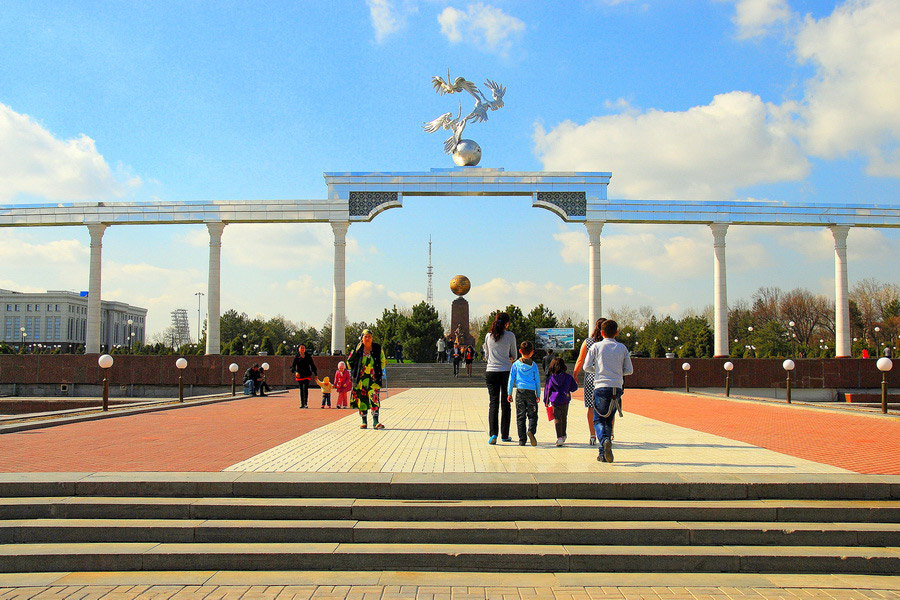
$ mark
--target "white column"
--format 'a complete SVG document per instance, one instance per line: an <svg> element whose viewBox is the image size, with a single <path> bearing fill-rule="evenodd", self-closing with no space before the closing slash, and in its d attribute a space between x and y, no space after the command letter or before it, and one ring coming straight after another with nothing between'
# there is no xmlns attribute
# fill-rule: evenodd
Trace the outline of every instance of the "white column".
<svg viewBox="0 0 900 600"><path fill-rule="evenodd" d="M334 255L332 329L331 349L333 353L336 350L342 354L345 352L346 306L345 299L346 277L346 266L345 262L346 248L346 234L349 227L349 222L341 221L335 221L331 223L334 235Z"/></svg>
<svg viewBox="0 0 900 600"><path fill-rule="evenodd" d="M101 223L87 224L91 238L90 254L88 309L85 354L96 354L100 352L101 324L101 278L102 256L102 238L107 225Z"/></svg>
<svg viewBox="0 0 900 600"><path fill-rule="evenodd" d="M714 240L714 357L725 357L729 355L728 314L727 295L726 262L726 244L725 240L728 224L720 223L713 223L710 227Z"/></svg>
<svg viewBox="0 0 900 600"><path fill-rule="evenodd" d="M206 355L219 355L221 350L220 329L220 300L221 278L221 239L225 224L221 222L207 223L210 238L209 247L209 263L207 299L208 297Z"/></svg>
<svg viewBox="0 0 900 600"><path fill-rule="evenodd" d="M834 237L835 263L835 324L836 336L835 343L836 357L851 357L850 321L849 316L849 290L847 264L847 239L850 227L834 225L829 227Z"/></svg>
<svg viewBox="0 0 900 600"><path fill-rule="evenodd" d="M596 320L600 318L602 314L601 289L601 234L604 222L585 222L589 238L589 288L588 311L588 336L593 331Z"/></svg>

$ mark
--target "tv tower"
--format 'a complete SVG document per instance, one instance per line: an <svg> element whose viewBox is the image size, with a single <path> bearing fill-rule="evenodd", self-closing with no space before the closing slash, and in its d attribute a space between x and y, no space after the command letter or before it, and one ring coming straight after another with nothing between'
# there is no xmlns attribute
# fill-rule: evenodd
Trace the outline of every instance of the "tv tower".
<svg viewBox="0 0 900 600"><path fill-rule="evenodd" d="M426 301L428 304L433 306L433 287L432 282L433 278L432 255L432 243L431 236L429 236L428 263L426 272L427 274L427 292Z"/></svg>

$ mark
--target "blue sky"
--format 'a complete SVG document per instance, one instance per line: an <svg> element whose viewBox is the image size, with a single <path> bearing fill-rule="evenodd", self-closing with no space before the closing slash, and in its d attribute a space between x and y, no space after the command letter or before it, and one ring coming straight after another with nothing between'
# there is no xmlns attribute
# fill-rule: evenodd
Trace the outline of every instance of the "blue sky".
<svg viewBox="0 0 900 600"><path fill-rule="evenodd" d="M453 102L431 91L431 75L491 79L507 85L506 107L466 131L485 150L481 165L516 170L612 170L610 198L750 199L897 204L900 172L900 4L890 0L600 0L558 3L373 0L366 2L4 2L0 25L0 202L323 198L325 171L413 171L453 165L441 149L441 136L422 133L421 123L451 109ZM513 302L527 310L541 301L558 312L586 313L587 243L583 226L569 225L517 198L411 198L401 208L349 229L348 318L371 321L387 305L407 306L424 298L428 235L434 238L435 298L439 308L450 308L449 279L458 272L470 276L473 316ZM326 224L228 225L224 237L222 307L321 325L331 307L331 232ZM604 308L647 305L674 316L712 303L712 237L705 226L608 225L603 231ZM206 291L207 238L204 227L110 227L104 238L104 297L147 306L150 332L165 328L172 308L197 309L196 291ZM819 229L732 227L728 235L729 299L747 298L759 286L804 287L831 296L833 272L830 233ZM84 228L6 229L0 241L0 287L19 290L87 289L88 234ZM849 236L850 278L900 282L897 230L855 230Z"/></svg>

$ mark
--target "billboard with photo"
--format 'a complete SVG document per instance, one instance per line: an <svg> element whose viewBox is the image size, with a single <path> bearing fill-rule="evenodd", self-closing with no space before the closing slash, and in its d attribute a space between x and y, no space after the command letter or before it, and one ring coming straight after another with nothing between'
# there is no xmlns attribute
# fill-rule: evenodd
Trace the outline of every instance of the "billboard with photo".
<svg viewBox="0 0 900 600"><path fill-rule="evenodd" d="M535 330L536 349L547 350L551 349L555 350L574 350L575 346L575 332L574 328L541 328Z"/></svg>

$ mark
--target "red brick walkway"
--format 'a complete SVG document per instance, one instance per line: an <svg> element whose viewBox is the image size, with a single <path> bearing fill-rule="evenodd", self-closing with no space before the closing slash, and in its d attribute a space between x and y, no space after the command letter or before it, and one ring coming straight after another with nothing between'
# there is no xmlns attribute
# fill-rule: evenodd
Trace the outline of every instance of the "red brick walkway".
<svg viewBox="0 0 900 600"><path fill-rule="evenodd" d="M0 435L0 472L191 471L218 471L347 415L349 410L318 409L322 397L316 388L310 391L310 409L299 410L298 391L292 390L286 395L251 398L220 403L67 425Z"/></svg>
<svg viewBox="0 0 900 600"><path fill-rule="evenodd" d="M623 402L626 411L668 423L744 442L793 456L862 473L877 474L900 474L900 419L836 413L813 408L726 400L644 390L627 390Z"/></svg>

